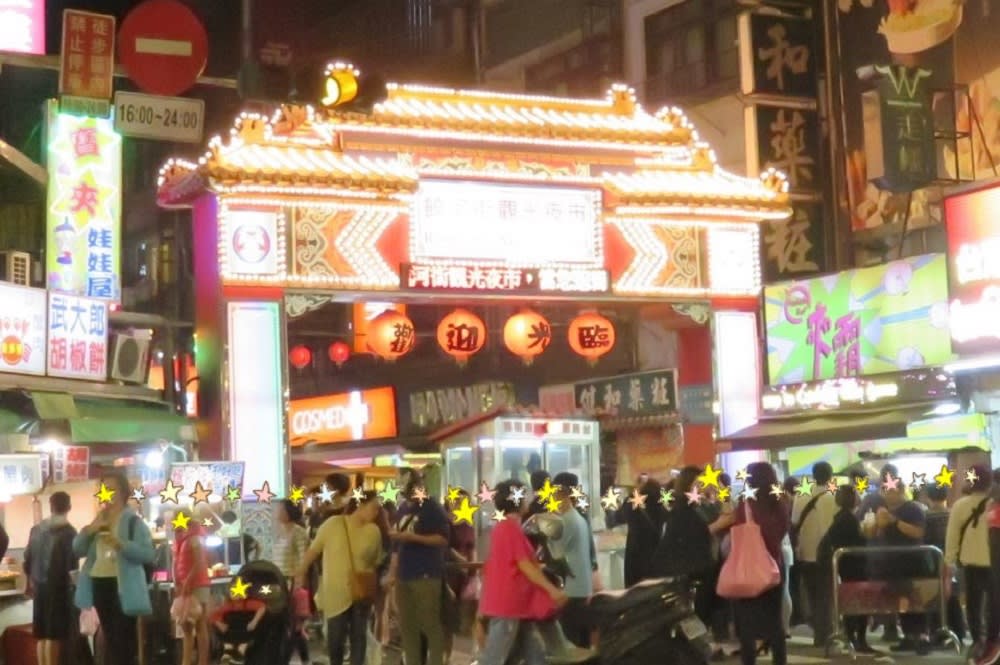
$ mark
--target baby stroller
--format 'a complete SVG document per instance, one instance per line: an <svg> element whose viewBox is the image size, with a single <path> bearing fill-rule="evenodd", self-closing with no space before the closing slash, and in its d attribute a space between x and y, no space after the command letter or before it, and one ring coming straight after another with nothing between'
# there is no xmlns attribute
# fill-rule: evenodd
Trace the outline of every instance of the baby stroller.
<svg viewBox="0 0 1000 665"><path fill-rule="evenodd" d="M251 640L243 658L245 665L271 665L282 662L282 657L287 653L289 632L291 624L291 606L286 579L278 568L270 562L261 560L246 563L237 574L245 584L251 584L247 591L247 599L259 601L265 605L265 613L257 628L253 631Z"/></svg>

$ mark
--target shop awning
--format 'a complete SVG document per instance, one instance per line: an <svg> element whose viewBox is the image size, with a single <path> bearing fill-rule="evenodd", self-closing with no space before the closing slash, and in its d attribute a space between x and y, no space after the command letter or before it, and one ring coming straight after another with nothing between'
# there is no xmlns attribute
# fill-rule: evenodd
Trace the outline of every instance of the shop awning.
<svg viewBox="0 0 1000 665"><path fill-rule="evenodd" d="M857 413L833 413L811 417L805 416L766 419L726 437L720 437L721 442L728 443L733 451L780 449L799 446L848 442L860 440L901 438L906 436L909 423L925 418L931 406L926 405L920 407L898 408L894 410Z"/></svg>
<svg viewBox="0 0 1000 665"><path fill-rule="evenodd" d="M10 410L0 409L0 435L12 434L19 432L21 428L25 425L26 418L22 415Z"/></svg>
<svg viewBox="0 0 1000 665"><path fill-rule="evenodd" d="M78 398L75 401L79 416L69 420L72 443L137 443L164 440L177 443L198 441L194 422L171 411L159 404L118 400L94 400Z"/></svg>

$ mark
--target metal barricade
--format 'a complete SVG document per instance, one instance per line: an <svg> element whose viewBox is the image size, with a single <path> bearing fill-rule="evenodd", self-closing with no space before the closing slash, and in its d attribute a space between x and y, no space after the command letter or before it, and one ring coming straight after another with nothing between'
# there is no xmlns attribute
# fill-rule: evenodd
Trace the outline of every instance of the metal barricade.
<svg viewBox="0 0 1000 665"><path fill-rule="evenodd" d="M845 644L852 659L856 659L855 648L846 634L843 617L906 614L928 614L940 612L941 624L934 636L942 638L941 643L954 645L957 652L961 653L962 642L947 624L947 605L950 588L950 576L941 549L930 545L915 546L872 546L840 548L833 553L832 588L833 618L836 623L834 633L827 641L826 652L829 657L832 647L839 642ZM934 563L934 576L906 578L894 578L871 575L865 579L840 582L841 559L846 556L869 557L878 556L891 561L894 555L916 555L922 553L930 555Z"/></svg>

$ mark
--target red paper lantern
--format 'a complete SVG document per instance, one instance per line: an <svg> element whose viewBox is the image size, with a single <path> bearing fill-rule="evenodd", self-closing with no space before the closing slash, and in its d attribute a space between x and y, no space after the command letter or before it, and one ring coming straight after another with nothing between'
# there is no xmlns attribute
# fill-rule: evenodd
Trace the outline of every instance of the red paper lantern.
<svg viewBox="0 0 1000 665"><path fill-rule="evenodd" d="M439 324L437 331L437 340L440 347L461 365L465 365L470 357L482 349L486 342L486 328L484 323L478 316L464 309L456 309L445 317Z"/></svg>
<svg viewBox="0 0 1000 665"><path fill-rule="evenodd" d="M571 321L568 330L568 342L573 351L586 359L591 364L595 364L599 358L609 352L614 346L616 339L616 334L613 324L608 319L593 311L582 313Z"/></svg>
<svg viewBox="0 0 1000 665"><path fill-rule="evenodd" d="M292 348L289 353L289 359L292 366L299 370L303 369L312 362L312 353L309 348L303 345L297 345Z"/></svg>
<svg viewBox="0 0 1000 665"><path fill-rule="evenodd" d="M389 361L393 361L410 352L415 344L415 330L412 322L405 314L392 310L387 310L370 321L366 340L369 348L372 352Z"/></svg>
<svg viewBox="0 0 1000 665"><path fill-rule="evenodd" d="M538 355L545 351L551 340L551 327L548 321L541 315L531 310L524 310L509 318L504 327L503 333L505 346L514 354L522 358L526 365L530 365Z"/></svg>
<svg viewBox="0 0 1000 665"><path fill-rule="evenodd" d="M349 346L340 340L331 344L328 348L328 358L339 368L349 359L351 351Z"/></svg>

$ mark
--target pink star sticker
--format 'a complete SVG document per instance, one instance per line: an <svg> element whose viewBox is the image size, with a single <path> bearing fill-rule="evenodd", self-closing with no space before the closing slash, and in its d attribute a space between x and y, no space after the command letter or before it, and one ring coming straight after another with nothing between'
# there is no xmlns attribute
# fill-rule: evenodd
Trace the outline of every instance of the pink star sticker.
<svg viewBox="0 0 1000 665"><path fill-rule="evenodd" d="M495 490L491 490L488 486L486 482L482 482L480 492L476 495L480 503L492 502L496 493Z"/></svg>
<svg viewBox="0 0 1000 665"><path fill-rule="evenodd" d="M685 493L685 497L686 496L690 504L698 504L701 500L701 496L699 492L698 488L695 484L690 491Z"/></svg>
<svg viewBox="0 0 1000 665"><path fill-rule="evenodd" d="M253 492L257 497L259 502L268 504L271 503L271 499L278 495L271 492L269 482L265 481L261 489L257 490L253 490Z"/></svg>
<svg viewBox="0 0 1000 665"><path fill-rule="evenodd" d="M831 480L827 485L827 490L832 493L836 493L838 490L838 485L836 481L835 480Z"/></svg>
<svg viewBox="0 0 1000 665"><path fill-rule="evenodd" d="M893 478L892 473L887 473L885 479L883 483L883 488L886 490L897 490L900 480L899 478Z"/></svg>

